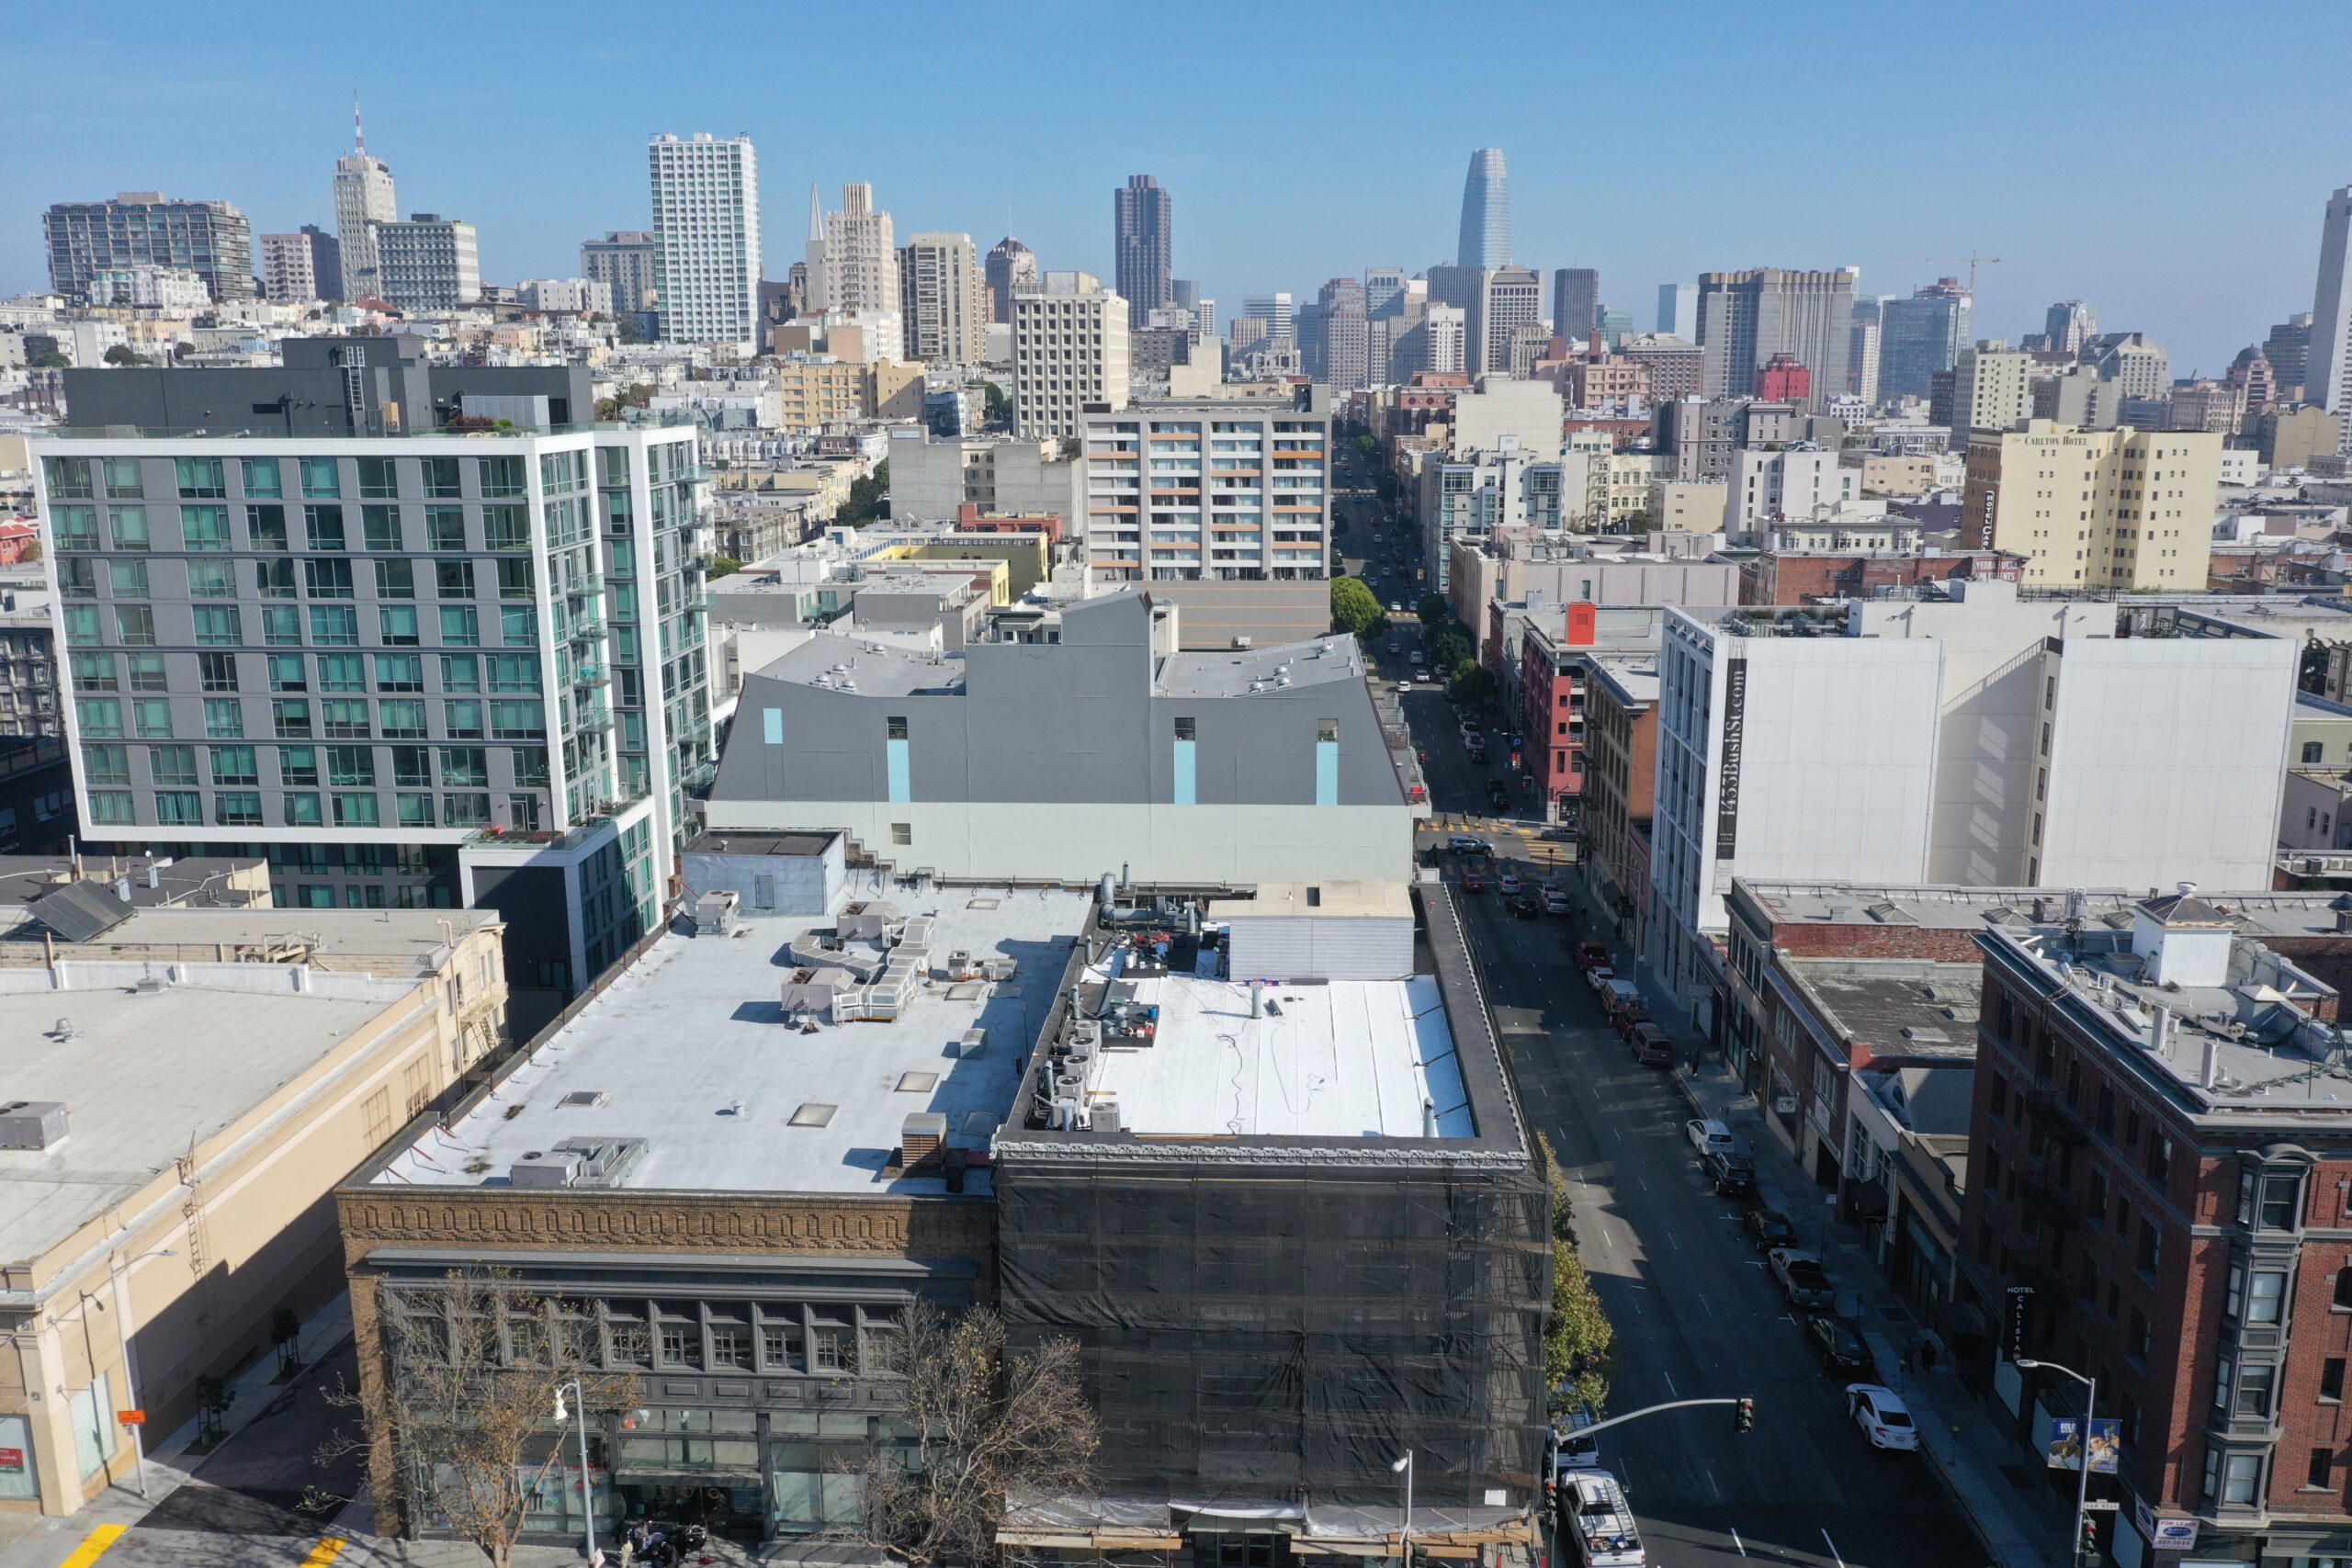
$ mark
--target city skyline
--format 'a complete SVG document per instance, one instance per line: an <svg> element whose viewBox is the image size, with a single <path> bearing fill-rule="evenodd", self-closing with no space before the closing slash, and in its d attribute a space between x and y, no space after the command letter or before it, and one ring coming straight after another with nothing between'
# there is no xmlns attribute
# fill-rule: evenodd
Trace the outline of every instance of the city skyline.
<svg viewBox="0 0 2352 1568"><path fill-rule="evenodd" d="M2018 178L2044 149L2084 145L2095 109L2064 101L1977 127L1978 160L1925 176L1905 138L1841 142L1838 166L1787 164L1787 184L1762 164L1723 164L1731 89L1786 70L1840 97L1843 118L1894 126L1917 110L1917 51L1940 50L1951 74L2026 68L2007 11L1890 20L1861 37L1834 31L1798 45L1758 18L1707 6L1703 52L1678 28L1621 39L1621 72L1579 76L1594 114L1664 112L1662 139L1638 165L1580 158L1535 108L1487 102L1418 120L1414 144L1301 185L1262 151L1330 123L1329 110L1419 90L1409 52L1334 61L1307 47L1335 17L1373 33L1382 15L1301 6L1254 34L1267 54L1298 61L1296 99L1271 107L1238 85L1205 85L1189 129L1126 118L1114 81L1055 69L1104 45L1098 33L1033 27L1014 37L949 10L934 11L909 47L1005 81L1028 69L1070 85L1066 95L1024 96L1003 128L1013 142L1077 152L1038 162L944 157L923 127L825 107L826 84L785 107L760 78L761 39L784 40L784 23L745 18L735 47L673 62L628 48L590 6L571 39L544 39L554 68L531 79L366 81L371 147L433 210L478 217L484 280L574 275L583 239L649 225L641 151L650 132L752 134L774 190L871 181L907 231L969 231L980 245L1018 233L1049 267L1115 273L1103 192L1150 168L1187 212L1183 272L1218 299L1285 289L1305 298L1328 278L1390 264L1419 273L1454 249L1464 159L1478 146L1502 148L1510 168L1514 261L1540 269L1598 267L1607 301L1646 323L1657 288L1713 269L1860 267L1860 293L1905 296L1964 264L1907 258L1985 253L1973 330L2012 341L2035 329L2052 300L2088 299L2116 327L2144 331L2170 350L2177 373L2217 374L2272 321L2310 306L2320 213L2352 171L2304 157L2245 161L2218 147L2169 153L2161 186L2137 162L2120 162L2109 186ZM45 287L39 215L51 204L141 188L235 203L258 234L334 224L326 171L348 148L352 67L329 40L290 27L272 33L282 92L228 99L168 65L202 43L204 24L163 7L133 7L151 48L96 79L55 78L22 100L21 130L45 153L0 174L0 292ZM2251 73L2327 124L2352 95L2325 67L2352 31L2342 12L2314 6L2275 14L2260 37L2198 29L2191 10L2099 7L2035 17L2040 58L2085 47L2186 107ZM561 96L580 76L628 72L637 112L570 130ZM28 51L62 56L106 43L74 18L50 16L19 29ZM795 254L797 219L770 210L766 253ZM240 11L258 28L293 9L262 4ZM2310 46L2281 53L2267 43L2287 30ZM1238 12L1180 7L1206 25Z"/></svg>

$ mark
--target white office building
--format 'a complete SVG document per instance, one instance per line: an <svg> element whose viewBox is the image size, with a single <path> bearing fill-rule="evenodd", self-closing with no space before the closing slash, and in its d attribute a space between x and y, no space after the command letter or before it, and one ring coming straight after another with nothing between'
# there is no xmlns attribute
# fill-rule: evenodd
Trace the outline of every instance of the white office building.
<svg viewBox="0 0 2352 1568"><path fill-rule="evenodd" d="M1330 410L1328 389L1309 385L1293 398L1168 400L1138 402L1122 412L1086 415L1087 547L1092 574L1101 581L1311 580L1328 577Z"/></svg>
<svg viewBox="0 0 2352 1568"><path fill-rule="evenodd" d="M2305 383L2305 398L2329 411L2352 415L2352 185L2333 192L2326 205L2314 297ZM2352 418L2345 419L2341 450L2352 453Z"/></svg>
<svg viewBox="0 0 2352 1568"><path fill-rule="evenodd" d="M1015 296L1012 326L1016 430L1023 437L1080 435L1087 404L1101 403L1114 410L1125 408L1129 398L1129 309L1127 301L1084 273L1051 273L1043 290Z"/></svg>
<svg viewBox="0 0 2352 1568"><path fill-rule="evenodd" d="M1780 448L1740 448L1734 451L1723 525L1726 536L1759 535L1781 519L1811 520L1815 509L1852 499L1858 491L1860 469L1842 466L1836 451L1809 444Z"/></svg>
<svg viewBox="0 0 2352 1568"><path fill-rule="evenodd" d="M601 280L582 277L526 279L517 286L517 294L526 308L540 311L568 313L590 312L602 315L613 314L614 298L610 285Z"/></svg>
<svg viewBox="0 0 2352 1568"><path fill-rule="evenodd" d="M355 152L338 160L332 184L342 271L341 298L350 300L380 298L375 226L398 220L394 179L387 163L367 152L362 136Z"/></svg>
<svg viewBox="0 0 2352 1568"><path fill-rule="evenodd" d="M405 220L371 224L369 232L376 251L377 296L403 311L446 310L480 300L481 292L476 231L470 223L421 212Z"/></svg>
<svg viewBox="0 0 2352 1568"><path fill-rule="evenodd" d="M1830 608L1668 609L1662 650L1652 884L1657 908L1649 957L1707 1025L1721 975L1713 938L1725 930L1724 897L1733 879L2013 886L2266 886L2271 877L2300 647L2291 637L2119 634L2128 612L2110 603L2018 599L2014 584L1971 581L1942 600L1875 600Z"/></svg>
<svg viewBox="0 0 2352 1568"><path fill-rule="evenodd" d="M721 139L701 132L687 140L667 133L653 138L648 150L651 200L657 253L660 336L666 341L733 345L747 352L759 339L758 285L763 274L756 156L749 135Z"/></svg>
<svg viewBox="0 0 2352 1568"><path fill-rule="evenodd" d="M842 186L843 208L824 215L820 301L827 311L898 310L901 306L898 257L891 214L875 209L871 184L860 182Z"/></svg>

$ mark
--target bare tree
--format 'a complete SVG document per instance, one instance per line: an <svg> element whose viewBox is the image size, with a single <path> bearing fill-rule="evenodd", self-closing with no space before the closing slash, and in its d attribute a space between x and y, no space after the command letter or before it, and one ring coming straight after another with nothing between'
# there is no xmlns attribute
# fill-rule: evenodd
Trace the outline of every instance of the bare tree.
<svg viewBox="0 0 2352 1568"><path fill-rule="evenodd" d="M322 1464L359 1449L369 1453L368 1485L381 1515L413 1521L446 1520L452 1533L481 1549L494 1568L508 1568L531 1498L567 1457L577 1464L569 1427L553 1420L558 1401L578 1379L588 1416L633 1407L640 1397L637 1372L649 1349L641 1328L599 1325L591 1305L528 1292L502 1271L469 1270L426 1284L378 1281L372 1296L379 1359L357 1388L330 1392L329 1402L360 1411L365 1429L336 1434L318 1453Z"/></svg>
<svg viewBox="0 0 2352 1568"><path fill-rule="evenodd" d="M990 1563L1001 1557L996 1540L1010 1493L1068 1494L1090 1487L1100 1438L1099 1423L1080 1387L1079 1346L1060 1337L1033 1350L1011 1351L1003 1320L992 1311L974 1308L951 1321L926 1305L910 1311L890 1357L906 1392L905 1438L898 1444L876 1444L852 1471L863 1485L863 1519L840 1532L917 1568L949 1562Z"/></svg>

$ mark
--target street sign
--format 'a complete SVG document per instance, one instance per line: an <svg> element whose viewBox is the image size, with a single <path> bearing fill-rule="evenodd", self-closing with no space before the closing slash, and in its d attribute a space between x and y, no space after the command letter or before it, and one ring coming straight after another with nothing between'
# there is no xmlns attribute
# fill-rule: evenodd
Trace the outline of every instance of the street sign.
<svg viewBox="0 0 2352 1568"><path fill-rule="evenodd" d="M2083 1504L2084 1509L2093 1512L2120 1512L2120 1501L2113 1499L2087 1499Z"/></svg>
<svg viewBox="0 0 2352 1568"><path fill-rule="evenodd" d="M145 1425L147 1417L143 1409L128 1409L117 1411L119 1424L134 1427Z"/></svg>

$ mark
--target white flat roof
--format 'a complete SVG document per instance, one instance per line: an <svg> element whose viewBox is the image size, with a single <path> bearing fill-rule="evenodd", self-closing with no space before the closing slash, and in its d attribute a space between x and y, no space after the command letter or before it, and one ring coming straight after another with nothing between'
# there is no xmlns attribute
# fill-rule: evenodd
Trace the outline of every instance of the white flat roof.
<svg viewBox="0 0 2352 1568"><path fill-rule="evenodd" d="M156 995L140 995L126 987L58 991L41 987L0 989L0 1079L9 1100L62 1102L70 1122L67 1138L51 1149L0 1151L0 1260L29 1260L57 1246L102 1211L127 1201L199 1144L237 1122L284 1085L313 1066L412 986L337 976L348 996L176 985ZM58 1037L59 1020L70 1022L70 1038ZM141 966L114 965L130 977Z"/></svg>
<svg viewBox="0 0 2352 1568"><path fill-rule="evenodd" d="M736 937L667 934L447 1132L430 1132L374 1178L386 1184L503 1186L516 1159L576 1138L638 1138L647 1145L616 1181L623 1190L944 1194L942 1174L893 1179L884 1171L911 1112L944 1112L949 1145L985 1148L993 1127L1008 1118L1020 1081L1016 1065L1041 1030L1091 900L1078 891L944 887L922 896L860 887L852 896L889 897L902 915L932 918L931 953L1018 959L1013 979L959 997L946 981L921 987L897 1021L821 1025L807 1035L784 1024L780 989L798 966L786 953L796 937L834 928L834 916L745 919ZM954 1048L975 1025L989 1031L983 1054L963 1058ZM791 1124L804 1103L834 1108L823 1125ZM965 1191L989 1191L985 1168L973 1168ZM583 1093L602 1097L596 1103L561 1103Z"/></svg>
<svg viewBox="0 0 2352 1568"><path fill-rule="evenodd" d="M1425 1100L1434 1108L1439 1138L1473 1138L1476 1130L1436 977L1419 975L1404 980L1272 985L1263 994L1274 1005L1252 1019L1248 987L1191 976L1167 975L1136 977L1136 1001L1160 1008L1154 1045L1102 1051L1090 1081L1090 1101L1117 1100L1123 1130L1141 1134L1195 1136L1422 1137Z"/></svg>

